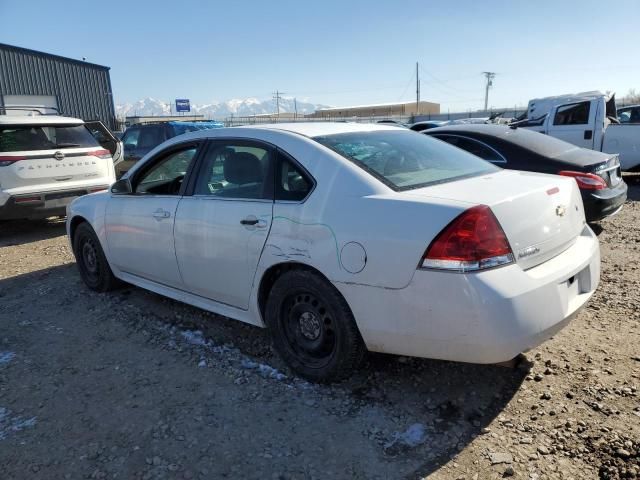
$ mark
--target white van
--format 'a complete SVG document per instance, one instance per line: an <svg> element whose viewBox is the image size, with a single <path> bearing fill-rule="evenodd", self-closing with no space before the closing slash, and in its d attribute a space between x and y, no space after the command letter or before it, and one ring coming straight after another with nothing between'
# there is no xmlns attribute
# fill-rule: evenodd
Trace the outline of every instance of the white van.
<svg viewBox="0 0 640 480"><path fill-rule="evenodd" d="M121 154L122 145L101 122L85 122L80 119L54 115L9 115L0 115L0 220L43 218L66 214L66 205L79 196L107 189L115 180L114 157Z"/></svg>

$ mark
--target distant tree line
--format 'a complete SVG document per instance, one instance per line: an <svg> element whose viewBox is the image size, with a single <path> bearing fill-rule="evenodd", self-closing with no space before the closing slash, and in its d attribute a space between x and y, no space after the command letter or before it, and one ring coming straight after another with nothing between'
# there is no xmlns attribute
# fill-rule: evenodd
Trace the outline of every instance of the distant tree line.
<svg viewBox="0 0 640 480"><path fill-rule="evenodd" d="M640 92L637 92L636 89L630 89L626 95L622 97L618 100L616 102L619 106L635 104L640 104Z"/></svg>

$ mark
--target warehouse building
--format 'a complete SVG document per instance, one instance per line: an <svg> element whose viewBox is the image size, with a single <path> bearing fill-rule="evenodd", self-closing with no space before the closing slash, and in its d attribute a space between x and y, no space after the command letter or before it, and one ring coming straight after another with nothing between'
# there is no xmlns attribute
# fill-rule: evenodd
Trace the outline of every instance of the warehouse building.
<svg viewBox="0 0 640 480"><path fill-rule="evenodd" d="M0 113L15 114L16 110L7 109L3 107L30 106L48 108L55 108L64 115L81 118L85 120L98 119L113 129L116 125L113 99L109 71L109 67L0 43ZM54 110L44 110L50 113Z"/></svg>
<svg viewBox="0 0 640 480"><path fill-rule="evenodd" d="M430 114L440 114L440 104L425 101L413 102L393 103L340 107L336 107L319 109L306 117L312 118L322 118L329 119L358 117L356 118L395 116L410 116Z"/></svg>

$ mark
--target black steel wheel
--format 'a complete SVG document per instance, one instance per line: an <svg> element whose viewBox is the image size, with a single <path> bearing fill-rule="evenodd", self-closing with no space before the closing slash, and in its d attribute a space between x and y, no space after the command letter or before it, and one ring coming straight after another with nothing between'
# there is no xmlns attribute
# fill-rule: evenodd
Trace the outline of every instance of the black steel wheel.
<svg viewBox="0 0 640 480"><path fill-rule="evenodd" d="M98 238L89 224L85 222L79 225L76 230L73 239L73 250L81 277L87 286L91 289L100 292L105 292L111 290L117 286L117 279L113 274L104 254Z"/></svg>
<svg viewBox="0 0 640 480"><path fill-rule="evenodd" d="M301 376L313 381L324 382L336 381L348 377L360 363L366 350L352 314L345 300L333 286L318 274L304 270L293 270L284 273L276 281L268 297L266 308L266 322L271 332L275 348L291 368Z"/></svg>

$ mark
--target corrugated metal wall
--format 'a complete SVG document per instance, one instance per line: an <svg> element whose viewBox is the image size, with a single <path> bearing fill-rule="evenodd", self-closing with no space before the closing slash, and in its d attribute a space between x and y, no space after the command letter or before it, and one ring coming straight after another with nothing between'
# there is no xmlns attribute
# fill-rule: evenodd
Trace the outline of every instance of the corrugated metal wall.
<svg viewBox="0 0 640 480"><path fill-rule="evenodd" d="M65 115L85 119L100 119L111 128L115 129L115 114L108 67L93 64L3 44L0 44L0 102L3 95L55 95L61 112Z"/></svg>

